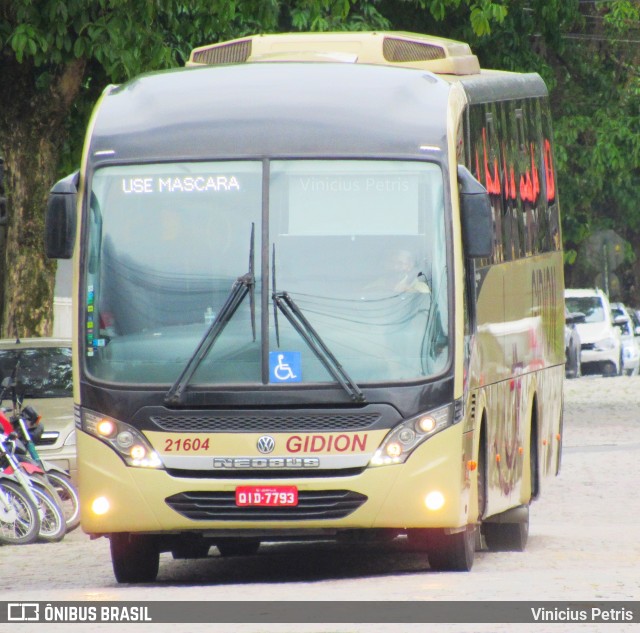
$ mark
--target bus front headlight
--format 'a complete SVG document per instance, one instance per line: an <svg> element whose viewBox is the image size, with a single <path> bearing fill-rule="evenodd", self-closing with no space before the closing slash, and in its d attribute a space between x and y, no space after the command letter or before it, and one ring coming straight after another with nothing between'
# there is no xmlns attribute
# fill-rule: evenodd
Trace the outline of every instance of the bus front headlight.
<svg viewBox="0 0 640 633"><path fill-rule="evenodd" d="M107 416L102 416L84 410L82 418L82 430L106 443L119 455L128 466L135 467L160 469L164 467L159 455L155 452L145 437L136 428Z"/></svg>
<svg viewBox="0 0 640 633"><path fill-rule="evenodd" d="M452 423L452 407L448 405L443 407L414 417L404 421L389 432L370 461L370 466L381 466L402 463L406 461L415 448L426 440Z"/></svg>

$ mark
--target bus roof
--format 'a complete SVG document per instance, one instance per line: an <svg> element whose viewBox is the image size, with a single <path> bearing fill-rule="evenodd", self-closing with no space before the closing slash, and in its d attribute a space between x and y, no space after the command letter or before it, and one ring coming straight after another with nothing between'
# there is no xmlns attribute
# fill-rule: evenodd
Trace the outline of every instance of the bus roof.
<svg viewBox="0 0 640 633"><path fill-rule="evenodd" d="M435 36L408 32L387 31L349 32L259 34L199 47L192 50L187 66L208 65L223 65L232 63L281 62L301 61L308 62L337 62L357 64L370 64L411 68L432 72L449 82L458 82L463 85L471 103L484 103L500 100L547 96L546 86L539 75L490 70L481 70L479 62L467 43Z"/></svg>
<svg viewBox="0 0 640 633"><path fill-rule="evenodd" d="M297 63L279 62L182 69L145 75L106 91L95 115L90 150L90 160L109 158L120 160L214 159L252 157L363 156L395 155L421 157L420 146L429 145L444 148L447 110L450 87L448 83L425 71L369 65Z"/></svg>
<svg viewBox="0 0 640 633"><path fill-rule="evenodd" d="M382 33L289 34L251 37L194 49L189 68L147 74L107 90L95 115L89 160L150 161L277 157L424 157L424 147L445 150L449 94L454 84L461 86L470 104L548 95L539 75L480 70L467 44L440 38L395 32Z"/></svg>

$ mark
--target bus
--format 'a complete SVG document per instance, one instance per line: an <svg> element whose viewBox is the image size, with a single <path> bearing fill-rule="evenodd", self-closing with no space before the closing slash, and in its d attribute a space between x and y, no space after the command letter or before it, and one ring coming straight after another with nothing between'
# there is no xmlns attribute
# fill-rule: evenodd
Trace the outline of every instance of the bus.
<svg viewBox="0 0 640 633"><path fill-rule="evenodd" d="M208 556L249 556L263 544L284 541L402 541L433 570L470 571L476 550L523 550L528 537L530 505L560 466L564 356L563 262L548 92L540 75L481 69L468 44L419 34L373 32L257 35L194 49L185 68L150 73L105 89L90 120L80 170L53 185L47 205L46 246L48 257L74 260L74 394L82 527L88 535L108 537L115 577L120 582L149 582L156 579L162 552L184 559Z"/></svg>

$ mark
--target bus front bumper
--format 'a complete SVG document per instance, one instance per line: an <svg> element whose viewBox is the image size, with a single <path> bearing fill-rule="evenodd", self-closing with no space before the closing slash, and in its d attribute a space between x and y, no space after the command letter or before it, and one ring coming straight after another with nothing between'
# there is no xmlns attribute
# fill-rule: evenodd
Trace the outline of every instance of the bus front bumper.
<svg viewBox="0 0 640 633"><path fill-rule="evenodd" d="M193 531L204 533L213 531L264 530L344 530L382 528L462 527L469 522L471 485L474 474L465 469L471 432L463 438L462 425L458 424L442 431L418 447L404 464L366 468L361 473L349 476L249 479L172 477L166 470L127 467L111 448L82 432L78 432L79 470L79 485L81 496L81 522L83 530L90 534L107 534L115 532L138 532L155 533ZM305 514L290 508L278 508L277 518L262 518L260 512L243 512L244 508L233 507L229 513L218 513L205 507L189 516L171 506L169 500L192 495L197 510L198 497L216 493L233 500L237 486L296 486L298 494L346 491L362 501L354 510L329 518L317 518L313 512Z"/></svg>

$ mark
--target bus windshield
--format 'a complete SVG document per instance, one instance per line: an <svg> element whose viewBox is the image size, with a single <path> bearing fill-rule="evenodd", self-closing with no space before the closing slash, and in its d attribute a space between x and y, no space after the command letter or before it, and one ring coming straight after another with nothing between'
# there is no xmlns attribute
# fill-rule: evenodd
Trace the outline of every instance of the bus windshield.
<svg viewBox="0 0 640 633"><path fill-rule="evenodd" d="M437 164L423 162L352 160L284 160L265 163L255 161L172 163L102 167L92 178L87 222L89 243L84 265L86 300L84 324L86 367L95 380L133 384L172 384L178 379L240 278L247 273L251 257L255 265L251 295L237 306L195 368L189 385L208 385L336 382L335 373L307 338L311 328L333 360L357 384L419 380L442 373L449 360L447 258L442 170ZM305 324L302 330L276 306L281 297L289 297Z"/></svg>

